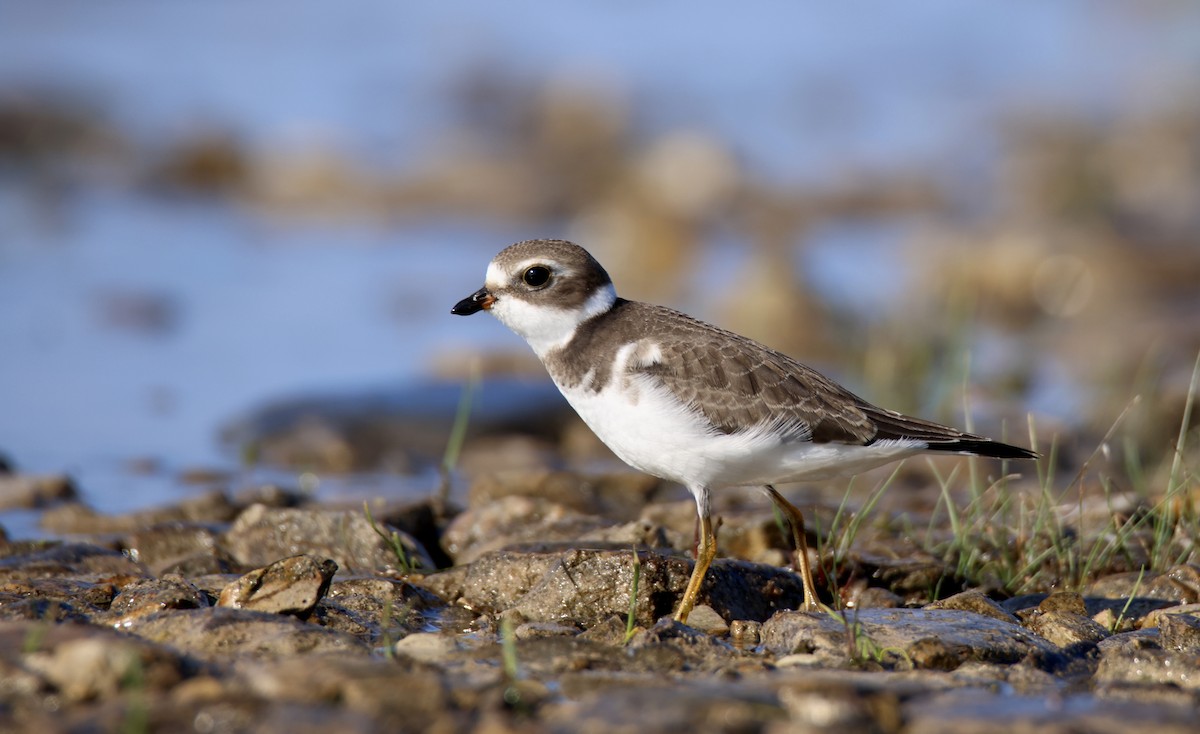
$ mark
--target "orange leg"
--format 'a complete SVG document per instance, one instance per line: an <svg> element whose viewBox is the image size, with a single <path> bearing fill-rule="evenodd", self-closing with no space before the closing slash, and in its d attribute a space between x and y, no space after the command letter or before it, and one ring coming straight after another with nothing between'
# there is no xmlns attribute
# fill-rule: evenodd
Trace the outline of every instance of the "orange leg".
<svg viewBox="0 0 1200 734"><path fill-rule="evenodd" d="M716 554L716 545L711 518L706 513L700 517L700 535L695 565L687 587L675 615L675 619L681 623L686 623L688 616L694 607L706 574Z"/></svg>
<svg viewBox="0 0 1200 734"><path fill-rule="evenodd" d="M765 489L768 495L779 510L787 516L792 531L797 560L796 567L800 572L802 579L804 595L803 611L820 611L820 606L818 602L809 559L805 531L805 523L803 515L800 510L787 500L770 485L765 485Z"/></svg>

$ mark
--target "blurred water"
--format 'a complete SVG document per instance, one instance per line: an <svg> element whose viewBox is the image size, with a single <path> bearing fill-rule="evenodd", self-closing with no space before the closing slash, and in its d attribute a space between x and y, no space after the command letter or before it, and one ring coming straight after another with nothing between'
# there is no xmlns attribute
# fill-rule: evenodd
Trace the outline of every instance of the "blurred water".
<svg viewBox="0 0 1200 734"><path fill-rule="evenodd" d="M67 244L6 247L0 265L0 341L8 346L0 367L5 407L0 442L23 466L46 467L120 457L168 457L177 463L214 460L214 425L257 401L327 383L355 385L412 376L427 361L434 336L450 325L451 294L474 284L493 248L486 234L451 228L393 231L345 227L274 228L212 205L149 203L120 194L100 194L79 208L80 223ZM115 293L165 300L177 323L161 333L151 325L107 323L103 303ZM462 322L456 332L437 339L439 346L501 336Z"/></svg>
<svg viewBox="0 0 1200 734"><path fill-rule="evenodd" d="M291 3L281 0L215 4L7 0L0 29L0 83L46 83L90 90L110 104L123 125L153 138L204 122L230 124L264 146L316 138L345 146L371 160L394 160L418 153L444 123L452 103L445 90L471 69L490 66L533 78L594 77L631 92L639 116L652 125L709 128L734 143L754 168L790 177L828 174L827 167L925 157L949 149L965 153L985 142L995 114L1019 106L1057 106L1102 111L1163 102L1200 63L1199 11L1190 3L1035 2L995 3L945 0L900 4L846 3L800 7L784 2L760 2L738 10L674 1L638 5L591 2L548 6L528 0L510 3Z"/></svg>
<svg viewBox="0 0 1200 734"><path fill-rule="evenodd" d="M993 122L1005 109L1050 105L1096 112L1155 101L1175 91L1174 82L1200 68L1199 11L1187 3L1015 2L842 3L801 8L786 2L757 2L734 11L690 3L455 3L190 3L9 0L0 5L0 91L33 87L65 89L94 98L122 131L137 140L163 141L204 125L233 129L258 150L320 144L381 167L410 166L441 134L458 110L449 89L474 69L493 67L529 79L588 79L626 95L640 129L701 128L727 139L751 171L785 180L817 180L839 176L844 169L953 158L968 169L994 149ZM25 469L75 471L99 505L137 504L158 489L137 492L133 481L102 480L129 458L153 457L175 465L220 462L214 439L217 424L260 400L291 392L397 381L419 374L435 351L512 342L512 337L487 319L450 319L448 305L478 285L486 259L508 241L555 231L521 231L497 223L282 224L225 203L163 198L121 185L67 192L62 221L48 226L32 210L28 181L0 170L0 448ZM888 236L872 229L863 242L814 257L830 294L866 249L889 246ZM874 270L882 285L897 272L884 258Z"/></svg>

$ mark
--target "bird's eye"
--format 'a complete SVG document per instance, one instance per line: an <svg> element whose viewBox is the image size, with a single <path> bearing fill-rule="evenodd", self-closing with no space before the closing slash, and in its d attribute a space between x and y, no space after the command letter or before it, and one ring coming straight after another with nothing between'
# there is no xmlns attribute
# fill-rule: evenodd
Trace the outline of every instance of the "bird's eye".
<svg viewBox="0 0 1200 734"><path fill-rule="evenodd" d="M549 281L551 273L549 269L543 266L537 265L529 268L523 273L522 278L525 284L535 288L542 287Z"/></svg>

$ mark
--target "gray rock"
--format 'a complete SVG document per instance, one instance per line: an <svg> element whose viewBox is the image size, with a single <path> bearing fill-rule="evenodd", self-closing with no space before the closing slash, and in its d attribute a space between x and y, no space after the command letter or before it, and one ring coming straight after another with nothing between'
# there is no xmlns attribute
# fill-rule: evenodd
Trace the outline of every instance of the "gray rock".
<svg viewBox="0 0 1200 734"><path fill-rule="evenodd" d="M231 655L267 658L285 658L305 655L330 654L368 655L371 649L364 643L348 634L299 621L293 617L246 610L213 607L201 609L169 611L133 620L126 630L140 637L167 645L204 659L227 660Z"/></svg>
<svg viewBox="0 0 1200 734"><path fill-rule="evenodd" d="M478 612L519 614L523 620L578 624L589 627L613 616L624 618L628 614L633 575L632 553L628 551L574 549L563 552L529 552L503 551L487 555L471 564L424 577L420 583L448 601L457 602ZM780 609L798 605L803 598L799 579L792 573L773 567L720 559L711 568L699 598L724 618L763 620ZM638 551L641 567L635 607L636 624L648 626L672 612L687 583L693 563L688 559L646 551Z"/></svg>
<svg viewBox="0 0 1200 734"><path fill-rule="evenodd" d="M581 632L577 627L549 622L525 622L514 629L514 634L517 640L526 640L543 637L568 636L576 636Z"/></svg>
<svg viewBox="0 0 1200 734"><path fill-rule="evenodd" d="M1175 607L1178 603L1168 600L1138 596L1133 598L1116 596L1110 598L1097 596L1083 596L1083 601L1087 616L1091 617L1105 628L1110 630L1113 623L1120 619L1122 625L1135 626L1143 626L1142 620L1160 609ZM1049 594L1028 594L1005 600L999 604L1007 612L1018 615L1023 611L1037 608L1053 596ZM1120 581L1113 586L1125 586L1127 574L1118 574L1112 577ZM1100 579L1092 584L1098 587L1103 585L1104 579ZM1102 620L1109 620L1109 624L1105 624Z"/></svg>
<svg viewBox="0 0 1200 734"><path fill-rule="evenodd" d="M1088 597L1099 597L1113 599L1127 599L1135 594L1138 598L1159 600L1179 604L1190 604L1200 602L1200 571L1195 566L1185 565L1175 567L1162 574L1147 573L1143 574L1135 573L1115 574L1101 577L1090 583L1084 590L1084 595Z"/></svg>
<svg viewBox="0 0 1200 734"><path fill-rule="evenodd" d="M362 512L267 507L263 505L252 505L238 517L221 541L237 562L251 568L266 566L282 558L302 554L309 554L332 559L344 573L370 572L380 570L399 570L400 562L390 545L375 530ZM422 546L409 536L385 525L377 525L386 534L396 533L406 552L410 563L425 569L433 569L433 563Z"/></svg>
<svg viewBox="0 0 1200 734"><path fill-rule="evenodd" d="M45 622L74 622L85 623L91 621L95 615L101 614L99 610L75 603L52 599L39 599L6 592L0 592L0 620L7 621L38 620Z"/></svg>
<svg viewBox="0 0 1200 734"><path fill-rule="evenodd" d="M620 667L632 667L634 671L641 670L664 672L675 672L687 670L699 670L714 671L726 669L743 657L743 653L725 641L714 637L689 625L682 624L669 617L664 617L648 629L639 630L627 644L627 648L633 655L632 665L626 663ZM745 657L752 669L765 669L765 663L759 658Z"/></svg>
<svg viewBox="0 0 1200 734"><path fill-rule="evenodd" d="M842 598L846 599L846 605L857 609L878 608L896 608L904 606L905 602L904 598L888 589L875 586L868 586L864 584L848 589L843 585L842 590Z"/></svg>
<svg viewBox="0 0 1200 734"><path fill-rule="evenodd" d="M710 682L694 682L686 686L670 686L661 681L639 680L605 687L575 699L548 704L545 708L545 720L554 730L573 731L588 734L606 732L643 732L647 734L661 733L723 731L727 732L758 731L773 723L785 724L788 713L775 696L759 686L724 685ZM771 727L770 731L787 731Z"/></svg>
<svg viewBox="0 0 1200 734"><path fill-rule="evenodd" d="M74 500L78 497L73 481L68 476L59 474L43 475L8 474L0 473L0 510L25 509L41 508L55 503Z"/></svg>
<svg viewBox="0 0 1200 734"><path fill-rule="evenodd" d="M361 577L333 581L329 593L315 609L311 621L321 625L350 633L372 645L388 644L411 633L425 629L434 621L439 620L446 603L427 590L406 581L380 577Z"/></svg>
<svg viewBox="0 0 1200 734"><path fill-rule="evenodd" d="M86 581L74 578L61 576L17 580L0 583L0 594L8 599L47 604L61 604L74 611L87 615L98 614L107 609L118 592L117 584L104 580ZM10 607L7 603L2 606L5 612L9 612Z"/></svg>
<svg viewBox="0 0 1200 734"><path fill-rule="evenodd" d="M729 625L717 612L707 605L701 604L694 608L688 618L688 625L707 634L715 636L723 636L729 632Z"/></svg>
<svg viewBox="0 0 1200 734"><path fill-rule="evenodd" d="M478 477L471 483L468 498L468 508L481 508L507 497L517 496L543 499L583 514L599 515L621 522L638 519L643 508L654 494L660 490L663 484L662 480L640 473L626 472L614 474L585 475L573 472L542 470L524 471L489 472Z"/></svg>
<svg viewBox="0 0 1200 734"><path fill-rule="evenodd" d="M51 577L73 577L77 582L102 577L142 577L146 575L145 570L120 552L84 543L54 544L15 549L16 553L0 558L0 582Z"/></svg>
<svg viewBox="0 0 1200 734"><path fill-rule="evenodd" d="M411 634L396 642L393 647L395 654L414 660L429 663L437 663L445 660L459 647L454 638L440 633L424 632Z"/></svg>
<svg viewBox="0 0 1200 734"><path fill-rule="evenodd" d="M228 572L232 570L233 560L218 547L218 533L211 525L180 521L173 521L159 524L130 533L122 539L122 545L131 558L142 563L155 575L173 572L191 576L203 573Z"/></svg>
<svg viewBox="0 0 1200 734"><path fill-rule="evenodd" d="M1149 630L1111 636L1100 645L1101 659L1094 677L1097 684L1173 685L1183 689L1200 690L1200 653L1165 650L1160 645L1160 636Z"/></svg>
<svg viewBox="0 0 1200 734"><path fill-rule="evenodd" d="M15 662L36 673L68 700L74 702L110 697L129 688L161 690L175 685L188 674L189 664L177 654L166 648L104 628L86 625L62 625L48 626L40 622L0 622L0 657Z"/></svg>
<svg viewBox="0 0 1200 734"><path fill-rule="evenodd" d="M457 565L470 563L489 553L526 543L563 543L575 540L585 533L612 525L611 521L596 515L584 513L546 499L522 496L506 496L460 513L446 528L441 545Z"/></svg>
<svg viewBox="0 0 1200 734"><path fill-rule="evenodd" d="M904 730L926 734L1003 734L1016 731L1043 734L1074 734L1078 732L1102 732L1115 734L1152 727L1159 734L1178 734L1195 731L1195 708L1181 706L1164 706L1154 703L1105 701L1090 695L1055 696L1003 695L979 689L967 689L913 699L903 706Z"/></svg>
<svg viewBox="0 0 1200 734"><path fill-rule="evenodd" d="M580 633L580 637L611 646L622 646L626 644L628 628L627 619L614 615L597 623ZM641 629L639 626L634 629Z"/></svg>
<svg viewBox="0 0 1200 734"><path fill-rule="evenodd" d="M402 722L394 719L385 723L373 721L367 714L322 702L309 704L290 701L275 701L251 695L244 691L235 691L216 699L179 701L175 697L139 694L126 701L115 699L90 707L80 707L54 717L51 721L62 729L37 729L37 731L88 732L121 732L132 731L168 732L208 731L213 732L254 732L258 734L320 734L324 732L337 732L341 734L373 734L390 723L390 730L400 730Z"/></svg>
<svg viewBox="0 0 1200 734"><path fill-rule="evenodd" d="M1169 651L1193 653L1200 652L1200 617L1194 614L1180 613L1174 614L1168 613L1162 615L1159 623L1160 637L1162 648Z"/></svg>
<svg viewBox="0 0 1200 734"><path fill-rule="evenodd" d="M766 622L762 629L763 646L780 657L797 652L811 653L830 661L844 661L856 654L889 650L903 651L911 657L913 646L931 639L940 640L942 650L948 650L961 661L972 660L990 663L1016 663L1032 653L1054 654L1056 650L1045 641L1017 625L987 616L956 610L869 609L845 613L845 623L826 613L781 612ZM857 630L846 626L858 624Z"/></svg>
<svg viewBox="0 0 1200 734"><path fill-rule="evenodd" d="M282 559L262 568L247 573L224 588L217 601L217 606L245 609L280 614L289 614L305 619L325 595L337 568L336 562L310 555L299 555Z"/></svg>
<svg viewBox="0 0 1200 734"><path fill-rule="evenodd" d="M446 685L436 668L409 661L386 660L381 658L364 658L326 657L317 665L298 665L286 660L257 660L241 662L237 667L236 676L248 692L265 700L312 705L323 703L331 707L339 705L353 712L369 716L374 722L373 730L422 731L444 715L451 706Z"/></svg>
<svg viewBox="0 0 1200 734"><path fill-rule="evenodd" d="M1142 629L1159 627L1163 616L1169 614L1179 614L1200 615L1200 604L1184 604L1182 605L1170 605L1157 608L1142 617L1139 621L1138 628Z"/></svg>
<svg viewBox="0 0 1200 734"><path fill-rule="evenodd" d="M169 522L202 522L225 523L231 521L240 509L228 499L224 491L217 489L187 498L174 505L121 515L108 515L100 513L85 505L72 503L50 508L41 516L41 528L51 532L61 534L127 533Z"/></svg>
<svg viewBox="0 0 1200 734"><path fill-rule="evenodd" d="M166 577L155 579L140 579L124 586L113 600L109 609L109 618L113 626L120 628L126 627L135 619L170 609L193 609L209 606L208 597L193 585L180 577Z"/></svg>

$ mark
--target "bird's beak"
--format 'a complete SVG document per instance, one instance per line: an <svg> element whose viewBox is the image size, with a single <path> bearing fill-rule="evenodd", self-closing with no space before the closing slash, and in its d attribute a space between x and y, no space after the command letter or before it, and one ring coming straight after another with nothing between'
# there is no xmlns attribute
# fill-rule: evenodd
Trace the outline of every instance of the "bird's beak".
<svg viewBox="0 0 1200 734"><path fill-rule="evenodd" d="M481 310L486 310L491 308L496 298L484 287L458 302L451 310L451 314L465 316L474 314Z"/></svg>

